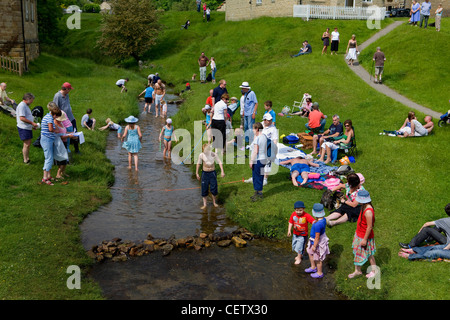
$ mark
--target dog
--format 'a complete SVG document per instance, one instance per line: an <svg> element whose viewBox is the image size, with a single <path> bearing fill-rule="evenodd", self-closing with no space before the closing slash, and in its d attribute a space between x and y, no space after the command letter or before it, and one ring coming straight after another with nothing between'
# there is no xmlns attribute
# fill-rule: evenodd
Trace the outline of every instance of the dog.
<svg viewBox="0 0 450 320"><path fill-rule="evenodd" d="M196 76L198 75L194 73L192 77L192 81L196 81Z"/></svg>

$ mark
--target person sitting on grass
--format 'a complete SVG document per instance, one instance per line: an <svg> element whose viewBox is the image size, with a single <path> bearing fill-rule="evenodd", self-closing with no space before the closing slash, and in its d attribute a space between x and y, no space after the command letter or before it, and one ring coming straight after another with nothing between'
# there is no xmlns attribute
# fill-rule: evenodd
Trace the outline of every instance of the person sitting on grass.
<svg viewBox="0 0 450 320"><path fill-rule="evenodd" d="M279 162L281 166L282 165L292 164L292 166L290 170L291 178L292 182L294 186L299 186L297 179L299 175L303 180L300 185L305 185L308 179L308 174L310 171L310 166L317 167L319 167L319 164L317 164L310 160L304 159L300 157L296 157L298 158L295 158Z"/></svg>
<svg viewBox="0 0 450 320"><path fill-rule="evenodd" d="M437 242L442 245L450 243L450 202L445 207L445 211L448 217L424 223L417 234L413 237L411 241L407 243L400 242L399 244L402 248L406 249L410 249L415 247L419 247L422 243L426 242L431 243Z"/></svg>
<svg viewBox="0 0 450 320"><path fill-rule="evenodd" d="M295 57L302 55L308 54L312 53L312 48L310 44L309 44L307 40L305 40L302 45L304 45L303 46L297 54L293 55L291 55L292 58Z"/></svg>
<svg viewBox="0 0 450 320"><path fill-rule="evenodd" d="M352 173L347 176L347 182L344 184L340 184L336 187L331 190L334 191L345 189L346 199L341 199L341 206L335 211L326 217L328 227L331 227L349 221L353 222L357 220L359 216L361 210L361 206L356 199L357 195L360 190L364 190L364 188L361 184L360 175Z"/></svg>
<svg viewBox="0 0 450 320"><path fill-rule="evenodd" d="M90 130L94 130L95 129L96 119L92 118L91 120L90 117L92 110L91 108L87 108L85 116L84 114L81 121L82 126Z"/></svg>
<svg viewBox="0 0 450 320"><path fill-rule="evenodd" d="M354 133L351 120L346 120L344 123L345 131L341 139L333 141L325 141L321 146L320 157L318 161L322 161L326 164L330 162L331 162L331 152L336 149L338 149L341 143L344 145L348 146L351 142L352 138L354 137ZM327 158L324 162L325 152L327 156Z"/></svg>
<svg viewBox="0 0 450 320"><path fill-rule="evenodd" d="M422 125L417 119L414 112L409 112L408 117L405 121L404 126L399 130L398 135L400 137L422 137L426 136L431 133L434 127L434 123L432 121L432 117L429 115L425 117L425 125ZM410 127L407 126L407 119L410 123Z"/></svg>
<svg viewBox="0 0 450 320"><path fill-rule="evenodd" d="M313 155L317 154L317 145L321 146L325 141L334 141L334 138L338 137L342 134L343 130L343 125L344 124L340 123L340 119L339 115L335 114L332 118L333 122L330 126L328 130L325 131L322 135L314 134L313 137L313 151L309 155Z"/></svg>
<svg viewBox="0 0 450 320"><path fill-rule="evenodd" d="M319 109L319 104L316 102L314 102L312 107L312 111L310 113L308 117L309 121L305 125L308 130L318 132L316 131L323 132L324 130L327 116L322 113Z"/></svg>

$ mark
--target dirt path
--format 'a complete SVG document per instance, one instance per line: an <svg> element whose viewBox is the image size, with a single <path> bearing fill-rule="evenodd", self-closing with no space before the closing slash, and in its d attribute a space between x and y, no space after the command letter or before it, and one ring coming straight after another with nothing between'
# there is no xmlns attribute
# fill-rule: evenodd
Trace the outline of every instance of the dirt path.
<svg viewBox="0 0 450 320"><path fill-rule="evenodd" d="M364 81L370 86L376 90L407 106L412 109L422 112L427 115L431 115L434 119L439 118L442 114L428 108L418 104L403 96L392 89L383 84L375 84L372 77L359 63L355 63L354 66L348 66L354 72ZM400 25L404 23L404 21L396 21L385 28L381 30L363 43L358 45L359 52L361 51Z"/></svg>

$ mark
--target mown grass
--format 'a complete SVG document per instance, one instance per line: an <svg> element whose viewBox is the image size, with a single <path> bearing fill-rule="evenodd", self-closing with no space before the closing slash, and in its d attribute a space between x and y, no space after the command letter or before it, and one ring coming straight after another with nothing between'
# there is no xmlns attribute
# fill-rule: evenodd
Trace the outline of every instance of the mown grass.
<svg viewBox="0 0 450 320"><path fill-rule="evenodd" d="M366 70L371 72L373 55L378 45L385 54L387 59L385 64L384 83L398 92L408 97L417 103L443 114L450 109L448 93L448 86L450 82L450 70L445 62L450 60L449 44L450 40L450 19L443 17L440 32L436 32L434 26L423 29L409 25L406 20L404 24L398 27L375 43L371 45L362 52L360 56L361 63Z"/></svg>
<svg viewBox="0 0 450 320"><path fill-rule="evenodd" d="M134 80L141 79L131 72L95 65L92 61L81 59L65 59L47 54L43 54L30 64L30 72L21 77L0 70L0 80L8 83L9 96L20 102L24 93L31 92L37 97L31 107L42 105L46 111L47 104L65 81L70 81L74 89L70 94L72 107L79 126L85 135L86 141L80 148L82 155L72 154L71 164L66 168L69 175L67 186L57 182L54 186L40 185L44 158L42 149L31 146L30 154L31 165L22 164L22 143L18 136L15 118L0 113L0 147L2 172L0 182L1 197L0 214L0 231L2 238L0 249L2 256L0 260L0 299L102 299L101 291L97 284L89 280L86 273L91 262L87 257L80 240L79 224L86 215L111 199L108 187L114 182L114 168L104 154L107 133L82 130L80 123L81 118L87 108L93 108L93 117L103 126L106 118L111 117L115 121L120 121L131 113L137 115L138 111L135 96L120 94L120 90L115 86L115 80L126 76ZM70 265L77 265L82 269L81 290L69 290L65 284L70 275L65 272ZM141 87L136 80L130 84L131 90L138 92ZM38 136L40 131L35 131L33 142Z"/></svg>
<svg viewBox="0 0 450 320"><path fill-rule="evenodd" d="M384 129L392 130L400 127L409 110L408 107L380 94L365 84L349 69L343 58L347 40L355 33L360 44L377 30L368 30L362 21L311 21L307 23L299 19L263 18L250 21L203 24L194 15L189 17L193 23L189 31L177 29L187 15L170 14L162 19L168 27L161 37L161 44L152 51L152 72L158 71L162 77L182 88L185 81L189 81L193 90L183 96L188 99L175 118L176 127L194 128L192 122L204 118L200 111L212 86L190 81L190 76L198 71L196 60L201 51L216 58L218 68L217 79L226 78L230 95L240 96L239 87L242 81L249 81L259 100L258 117L262 118L264 101L272 100L277 114L285 104L289 106L307 91L320 103L321 109L327 115L339 114L342 120L351 119L356 129L358 149L357 161L352 167L366 177L365 187L370 191L376 211L377 262L382 271L382 290L369 290L364 279L347 280L347 274L353 270L353 257L351 246L355 225L350 223L328 230L332 252L328 263L333 269L338 289L353 299L447 299L446 285L436 276L429 277L430 268L434 274L445 274L446 263L409 262L397 256L399 241L408 241L424 222L444 216L443 208L448 201L448 179L443 178L448 157L448 151L441 152L443 141L449 141L449 131L437 129L433 135L422 139L402 139L378 135ZM295 188L289 181L287 168L280 168L277 174L269 178L269 183L264 189L265 198L262 202L252 203L249 198L253 192L252 185L242 183L222 185L218 196L227 209L227 214L243 226L263 235L289 241L286 237L287 223L294 201L304 200L310 210L314 202L319 202L322 192L310 189ZM321 34L324 28L336 26L340 29L342 39L339 56L321 56ZM294 117L277 117L277 125L281 134L304 131L305 119ZM248 165L226 164L226 176L222 181L236 181L252 175ZM313 49L313 55L290 59L289 55L298 51L299 42L309 39ZM441 47L433 50L434 60L418 61L422 65L441 65L439 57L447 55ZM445 96L446 83L436 82L434 86L441 97ZM427 73L423 73L422 83L427 83ZM427 281L415 281L419 278L427 278ZM429 287L438 288L431 293ZM417 112L419 118L423 118L423 114ZM392 21L385 20L383 26Z"/></svg>
<svg viewBox="0 0 450 320"><path fill-rule="evenodd" d="M434 135L419 139L401 139L377 135L384 129L395 129L401 125L409 109L371 89L349 70L343 58L347 40L354 34L361 43L377 30L369 30L363 21L305 21L289 18L265 18L240 22L223 22L223 13L214 13L212 23L206 24L196 12L172 12L164 15L161 20L165 27L157 45L145 58L148 67L137 74L125 73L132 79L128 95L120 95L113 83L124 74L121 70L94 65L83 59L62 59L44 54L32 67L30 74L22 78L0 73L9 83L9 90L34 92L38 98L34 105L45 105L53 96L60 84L70 78L75 89L70 96L79 119L88 105L94 109L94 115L99 121L113 114L113 121L127 116L128 110L136 110L135 96L142 91L144 79L149 73L159 72L163 79L174 84L177 91L183 90L185 81L191 82L192 91L181 95L187 99L174 119L177 128L193 129L193 121L203 119L201 109L213 85L189 81L193 73L198 73L197 59L201 51L216 58L218 68L217 79L226 78L230 95L240 96L240 82L249 81L259 100L258 118L262 118L264 101L272 100L277 114L284 105L290 105L307 91L320 103L322 111L329 116L337 113L343 119L351 118L356 128L358 148L357 162L351 166L366 177L365 187L371 192L376 214L377 262L382 272L380 290L368 290L365 278L348 280L346 276L353 268L351 245L355 224L350 223L327 230L332 253L326 263L332 268L338 290L352 299L448 299L445 263L411 262L397 257L398 241L408 241L423 223L444 216L443 208L448 201L448 181L445 176L448 153L443 146L449 139L449 130L437 129ZM25 167L20 162L21 143L16 137L14 120L1 116L8 124L0 127L3 157L0 163L7 171L2 174L2 189L8 195L1 217L6 239L1 245L6 258L2 262L0 297L16 299L39 298L93 299L100 298L99 287L85 280L80 291L72 292L65 287L65 269L69 264L89 265L79 240L78 224L86 214L108 199L107 185L113 180L112 168L103 154L104 136L99 133L87 133L86 153L74 159L68 171L72 180L68 186L57 185L50 189L39 185L43 156L34 150L31 158L33 165ZM237 183L220 186L219 199L227 209L227 214L241 225L263 235L287 241L287 223L294 201L303 200L309 210L321 197L321 191L294 187L287 178L289 174L287 169L281 167L264 188L265 197L262 202L252 203L248 197L254 192L250 184ZM321 56L321 35L325 28L338 26L342 38L339 56ZM303 131L306 120L298 117L278 117L277 124L281 134ZM218 182L238 181L251 175L248 165L226 164L226 177ZM307 38L313 46L313 55L291 59L289 55L298 51L301 43ZM438 58L447 54L437 48L431 61L419 60L419 64L440 65L448 71ZM446 83L436 82L437 94L445 97ZM193 25L187 31L179 28L189 18ZM52 203L57 213L48 210ZM405 29L405 37L413 30ZM392 20L384 20L383 27Z"/></svg>

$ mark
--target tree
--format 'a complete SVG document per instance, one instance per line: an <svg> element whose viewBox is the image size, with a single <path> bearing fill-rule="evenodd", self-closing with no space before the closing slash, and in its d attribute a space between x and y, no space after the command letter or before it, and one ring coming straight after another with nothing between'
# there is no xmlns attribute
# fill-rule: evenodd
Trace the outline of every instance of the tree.
<svg viewBox="0 0 450 320"><path fill-rule="evenodd" d="M60 20L63 16L62 8L58 4L58 0L38 0L37 4L38 26L39 39L41 44L61 44L65 37L67 33L67 28L61 25Z"/></svg>
<svg viewBox="0 0 450 320"><path fill-rule="evenodd" d="M101 28L102 34L98 42L100 48L108 55L118 59L122 60L131 56L138 62L141 56L155 44L160 28L158 22L156 10L151 0L111 0L112 14L104 14Z"/></svg>

